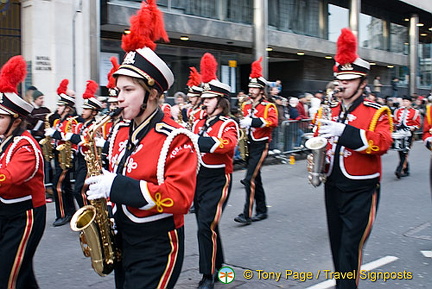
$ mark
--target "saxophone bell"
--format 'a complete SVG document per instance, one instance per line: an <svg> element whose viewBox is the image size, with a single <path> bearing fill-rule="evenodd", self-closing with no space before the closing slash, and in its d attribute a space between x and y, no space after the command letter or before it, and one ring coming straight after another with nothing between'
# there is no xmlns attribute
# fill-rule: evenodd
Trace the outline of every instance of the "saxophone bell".
<svg viewBox="0 0 432 289"><path fill-rule="evenodd" d="M311 138L305 142L305 147L311 150L312 153L307 157L307 169L309 173L308 178L309 182L315 187L317 187L326 180L326 176L324 172L323 172L325 164L326 149L327 143L327 139L323 137L318 136Z"/></svg>

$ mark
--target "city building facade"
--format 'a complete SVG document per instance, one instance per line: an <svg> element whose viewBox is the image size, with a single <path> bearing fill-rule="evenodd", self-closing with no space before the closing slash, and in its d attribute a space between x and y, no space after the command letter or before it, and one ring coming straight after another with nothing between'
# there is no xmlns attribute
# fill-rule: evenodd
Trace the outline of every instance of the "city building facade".
<svg viewBox="0 0 432 289"><path fill-rule="evenodd" d="M177 79L167 95L172 95L177 91L185 91L190 66L199 67L199 60L205 52L213 52L220 65L218 72L220 80L231 85L233 93L247 89L250 65L258 55L266 56L265 66L267 78L271 81L281 80L283 85L282 95L287 96L324 89L328 81L332 80L332 68L334 64L335 42L342 27L349 27L358 35L359 55L371 63L370 85L375 76L380 76L384 95L391 95L391 78L399 77L399 94L429 94L432 82L431 56L432 52L432 2L415 0L222 0L158 0L159 7L164 12L165 26L171 42L158 44L157 53L169 64ZM102 85L101 95L105 93L106 75L110 65L109 58L115 56L122 60L121 37L129 25L129 19L141 5L141 0L5 0L0 3L0 65L9 57L21 53L28 62L29 72L26 85L33 84L48 95L55 95L56 85L64 78L68 78L78 94L84 90L87 79L94 79ZM47 103L51 106L56 102L49 99ZM256 24L264 18L260 26Z"/></svg>

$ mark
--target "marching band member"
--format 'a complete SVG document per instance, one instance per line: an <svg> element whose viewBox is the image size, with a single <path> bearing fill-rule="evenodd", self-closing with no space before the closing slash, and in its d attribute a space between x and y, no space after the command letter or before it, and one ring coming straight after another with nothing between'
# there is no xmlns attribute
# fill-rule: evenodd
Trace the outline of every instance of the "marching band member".
<svg viewBox="0 0 432 289"><path fill-rule="evenodd" d="M92 80L87 81L86 89L83 95L84 102L82 106L83 109L81 115L83 121L79 123L74 129L74 132L66 133L66 134L63 140L68 141L77 146L77 152L75 158L75 175L74 196L79 206L82 207L88 204L86 197L84 184L87 174L87 165L84 156L84 148L80 145L83 143L86 132L95 121L98 114L102 107L102 103L94 96L98 88L98 84ZM100 141L96 140L96 145L103 147L104 141L101 134L99 138ZM103 144L99 144L101 140Z"/></svg>
<svg viewBox="0 0 432 289"><path fill-rule="evenodd" d="M46 212L44 178L44 162L39 144L26 129L25 117L33 110L33 106L17 95L17 84L24 80L26 72L26 63L22 56L14 56L2 68L0 72L0 157L0 252L1 259L0 264L0 288L15 288L20 289L39 288L35 276L33 268L33 257L44 232L46 220Z"/></svg>
<svg viewBox="0 0 432 289"><path fill-rule="evenodd" d="M426 111L423 123L423 133L422 137L424 144L428 150L432 151L432 104L430 104L426 106ZM431 193L432 193L432 159L431 159L429 171L429 177Z"/></svg>
<svg viewBox="0 0 432 289"><path fill-rule="evenodd" d="M419 111L412 107L412 100L411 96L404 95L402 98L402 106L394 111L394 128L395 132L400 132L404 135L406 135L406 142L407 143L403 142L403 148L398 149L399 157L399 163L395 171L395 175L396 175L398 179L402 177L409 176L409 169L408 154L410 149L412 145L413 132L420 128L420 124L421 120Z"/></svg>
<svg viewBox="0 0 432 289"><path fill-rule="evenodd" d="M70 161L66 164L64 160L61 159L61 153L55 148L54 153L55 173L53 179L53 186L55 189L54 196L56 211L56 218L52 226L62 226L69 222L75 211L74 199L72 185L70 179L70 174L73 169L73 151L64 153L70 157ZM67 88L69 81L63 78L57 90L58 97L57 108L56 112L60 118L54 120L52 127L45 130L45 136L49 136L56 140L57 147L66 143L63 139L66 134L74 131L79 121L75 115L75 92ZM76 149L75 145L72 149Z"/></svg>
<svg viewBox="0 0 432 289"><path fill-rule="evenodd" d="M242 108L244 118L240 120L240 127L247 129L248 142L247 147L248 147L247 170L245 178L241 181L244 185L246 190L246 201L243 212L236 217L233 221L248 225L253 221L259 221L267 218L267 209L264 189L261 176L261 168L267 155L272 134L272 130L278 125L277 107L266 99L266 88L268 84L266 80L262 75L261 58L252 64L252 70L250 75L249 88L249 93L251 101L244 103ZM254 201L256 204L255 209L256 215L252 217Z"/></svg>
<svg viewBox="0 0 432 289"><path fill-rule="evenodd" d="M165 102L165 91L161 96L159 100L159 102L161 109L167 117L172 118L173 118L171 112L172 107L171 106L169 103Z"/></svg>
<svg viewBox="0 0 432 289"><path fill-rule="evenodd" d="M193 132L198 135L198 145L202 155L200 168L197 178L197 186L194 201L195 213L198 226L199 270L203 277L199 284L198 289L212 289L214 285L214 276L221 267L224 261L220 235L218 225L231 190L233 166L233 157L238 138L238 125L233 119L229 118L230 108L229 94L231 87L221 82L216 78L217 63L213 55L206 53L201 60L201 69L204 85L204 90L201 96L205 108L206 118L196 121L193 127Z"/></svg>
<svg viewBox="0 0 432 289"><path fill-rule="evenodd" d="M334 66L335 76L339 83L339 103L330 106L332 114L327 116L330 120L320 119L319 133L324 137L328 137L327 156L329 165L325 187L325 200L330 243L335 271L342 273L354 272L355 278L336 279L336 289L356 289L358 285L363 247L370 233L375 219L380 189L381 167L381 155L387 152L392 142L391 134L392 126L391 114L389 108L364 100L364 90L367 84L366 78L370 68L369 63L358 57L356 52L357 46L357 39L349 29L344 28L337 42L336 66Z"/></svg>
<svg viewBox="0 0 432 289"><path fill-rule="evenodd" d="M123 108L122 117L131 123L119 123L115 128L110 142L109 153L109 170L99 176L91 177L85 181L89 186L88 199L109 198L113 205L113 212L116 225L118 242L122 255L122 263L115 268L116 288L130 289L173 288L179 276L184 256L184 214L187 214L192 202L196 184L196 175L198 164L198 150L196 142L191 141L195 136L177 123L164 115L158 104L159 97L175 82L173 74L167 65L153 50L157 46L153 41L160 39L169 40L163 26L163 17L154 0L142 1L141 9L131 19L130 34L123 36L122 47L127 53L115 76L117 80L119 108Z"/></svg>
<svg viewBox="0 0 432 289"><path fill-rule="evenodd" d="M103 139L98 138L99 147L102 146L101 160L103 168L108 169L108 162L109 144L115 125L119 123L122 119L120 115L114 116L106 123L101 127ZM116 57L111 57L110 60L112 64L112 68L107 75L108 82L107 86L109 95L107 102L109 103L109 110L113 111L118 108L118 89L116 86L116 80L113 75L118 69L119 65ZM102 141L105 140L105 142Z"/></svg>
<svg viewBox="0 0 432 289"><path fill-rule="evenodd" d="M203 89L201 86L201 76L195 67L190 67L190 74L189 79L187 84L188 90L187 96L190 103L190 107L188 108L186 113L187 115L187 123L190 128L196 121L205 118L205 110L202 109L201 96Z"/></svg>

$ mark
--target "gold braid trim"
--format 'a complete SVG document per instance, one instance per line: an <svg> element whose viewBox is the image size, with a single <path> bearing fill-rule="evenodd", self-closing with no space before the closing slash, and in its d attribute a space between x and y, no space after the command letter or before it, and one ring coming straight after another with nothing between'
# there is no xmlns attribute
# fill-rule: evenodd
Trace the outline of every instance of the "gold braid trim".
<svg viewBox="0 0 432 289"><path fill-rule="evenodd" d="M431 110L432 105L427 105L426 110L427 121L429 125L432 125L432 121Z"/></svg>
<svg viewBox="0 0 432 289"><path fill-rule="evenodd" d="M391 113L391 111L387 106L383 106L376 111L373 117L369 127L369 131L375 131L375 130L378 120L382 113L387 113L388 119L389 119L390 129L391 134L393 131L393 121Z"/></svg>

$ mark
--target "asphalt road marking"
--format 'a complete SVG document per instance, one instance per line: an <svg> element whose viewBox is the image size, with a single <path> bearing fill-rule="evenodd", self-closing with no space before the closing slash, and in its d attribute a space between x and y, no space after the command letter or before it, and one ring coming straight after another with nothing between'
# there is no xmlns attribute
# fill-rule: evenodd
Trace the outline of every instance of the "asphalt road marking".
<svg viewBox="0 0 432 289"><path fill-rule="evenodd" d="M361 270L372 270L398 260L398 257L392 256L388 256L384 257L361 266ZM331 279L306 288L307 289L324 289L332 287L336 285L335 279Z"/></svg>
<svg viewBox="0 0 432 289"><path fill-rule="evenodd" d="M432 251L421 251L421 252L425 257L432 258Z"/></svg>

